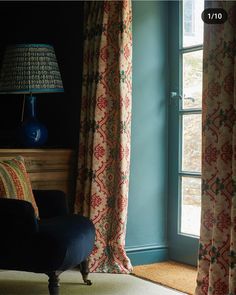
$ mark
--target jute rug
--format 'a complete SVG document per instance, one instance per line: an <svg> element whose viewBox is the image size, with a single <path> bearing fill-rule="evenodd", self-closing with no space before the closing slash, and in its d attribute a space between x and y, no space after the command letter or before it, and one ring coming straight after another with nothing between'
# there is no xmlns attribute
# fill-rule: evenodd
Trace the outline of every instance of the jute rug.
<svg viewBox="0 0 236 295"><path fill-rule="evenodd" d="M132 274L138 277L143 278L148 280L183 292L189 294L194 294L196 283L197 269L194 267L170 261L164 262L146 265L135 266Z"/></svg>

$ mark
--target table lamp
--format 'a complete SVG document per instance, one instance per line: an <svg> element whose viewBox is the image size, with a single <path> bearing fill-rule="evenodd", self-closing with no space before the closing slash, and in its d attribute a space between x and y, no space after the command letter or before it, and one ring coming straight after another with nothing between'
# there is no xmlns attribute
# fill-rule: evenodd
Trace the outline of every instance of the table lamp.
<svg viewBox="0 0 236 295"><path fill-rule="evenodd" d="M4 54L0 71L0 94L24 94L24 101L22 111L22 124L19 131L19 139L21 144L26 147L40 147L46 143L48 136L47 128L36 119L36 97L32 94L62 92L64 91L60 73L53 46L46 44L17 44L15 45L7 46Z"/></svg>

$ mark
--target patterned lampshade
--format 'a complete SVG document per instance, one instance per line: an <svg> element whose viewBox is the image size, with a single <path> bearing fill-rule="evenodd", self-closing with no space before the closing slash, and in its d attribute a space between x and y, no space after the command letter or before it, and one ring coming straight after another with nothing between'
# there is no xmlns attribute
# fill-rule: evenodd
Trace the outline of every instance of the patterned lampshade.
<svg viewBox="0 0 236 295"><path fill-rule="evenodd" d="M54 49L51 45L43 44L17 44L7 47L4 55L0 72L0 93L2 94L6 93L15 94L45 93L60 92L64 91L60 73L55 54Z"/></svg>

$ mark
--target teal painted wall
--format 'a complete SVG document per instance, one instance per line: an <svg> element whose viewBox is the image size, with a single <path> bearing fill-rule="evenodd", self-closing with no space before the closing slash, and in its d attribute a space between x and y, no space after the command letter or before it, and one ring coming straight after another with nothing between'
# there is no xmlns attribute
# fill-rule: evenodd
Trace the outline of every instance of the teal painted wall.
<svg viewBox="0 0 236 295"><path fill-rule="evenodd" d="M133 1L133 86L132 121L131 165L130 184L126 248L129 257L134 265L153 262L163 260L167 258L167 177L168 173L167 168L167 132L168 128L167 124L168 94L167 96L168 70L168 3L164 1Z"/></svg>

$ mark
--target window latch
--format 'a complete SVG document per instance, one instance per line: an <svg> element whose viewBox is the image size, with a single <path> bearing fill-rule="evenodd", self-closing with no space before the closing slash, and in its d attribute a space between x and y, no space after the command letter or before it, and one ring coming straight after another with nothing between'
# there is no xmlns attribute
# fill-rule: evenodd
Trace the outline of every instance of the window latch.
<svg viewBox="0 0 236 295"><path fill-rule="evenodd" d="M171 100L176 99L181 99L182 101L182 96L177 94L177 92L170 92L170 94Z"/></svg>
<svg viewBox="0 0 236 295"><path fill-rule="evenodd" d="M181 99L188 100L192 100L190 101L195 102L195 98L193 97L188 97L186 96L182 97L182 96L177 94L177 92L170 92L170 94L171 100L176 99L183 100Z"/></svg>

